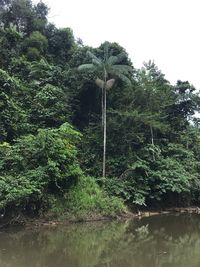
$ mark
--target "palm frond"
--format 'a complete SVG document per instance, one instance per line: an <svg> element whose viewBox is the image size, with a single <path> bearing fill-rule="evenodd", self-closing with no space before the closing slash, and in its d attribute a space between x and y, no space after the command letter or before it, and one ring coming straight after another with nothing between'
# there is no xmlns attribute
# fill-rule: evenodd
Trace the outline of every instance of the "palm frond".
<svg viewBox="0 0 200 267"><path fill-rule="evenodd" d="M123 81L128 85L126 86L131 86L131 80L124 75L122 74L118 74L117 76Z"/></svg>
<svg viewBox="0 0 200 267"><path fill-rule="evenodd" d="M131 85L131 81L128 77L127 79L127 76L122 73L122 72L114 70L115 71L111 71L110 73L115 76L122 80L123 81L129 86Z"/></svg>
<svg viewBox="0 0 200 267"><path fill-rule="evenodd" d="M122 62L122 60L126 58L126 53L123 52L121 53L116 56L110 56L108 59L108 64L112 65Z"/></svg>
<svg viewBox="0 0 200 267"><path fill-rule="evenodd" d="M109 50L109 42L106 41L104 44L104 62L107 62L109 54L108 52Z"/></svg>
<svg viewBox="0 0 200 267"><path fill-rule="evenodd" d="M92 62L95 66L100 67L102 64L100 60L97 60L94 58L93 57Z"/></svg>
<svg viewBox="0 0 200 267"><path fill-rule="evenodd" d="M94 55L91 51L87 51L87 56L91 58L92 63L80 65L77 70L92 70L102 76L99 77L104 77L105 70L107 74L111 74L115 77L117 77L130 86L131 82L127 76L128 75L129 75L133 72L133 68L131 66L125 65L120 65L120 63L123 59L127 57L126 53L124 52L123 52L118 55L109 57L109 42L105 42L103 46L104 48L104 58L103 60ZM115 79L111 79L106 83L102 80L98 78L97 78L95 82L96 83L98 87L102 88L111 89L115 81Z"/></svg>
<svg viewBox="0 0 200 267"><path fill-rule="evenodd" d="M127 65L113 65L112 68L114 70L122 73L127 75L128 74L132 72L133 71L132 67L131 67Z"/></svg>
<svg viewBox="0 0 200 267"><path fill-rule="evenodd" d="M86 53L88 57L89 57L93 60L95 60L95 62L99 62L100 65L101 63L101 59L95 56L91 51L87 51L87 53Z"/></svg>
<svg viewBox="0 0 200 267"><path fill-rule="evenodd" d="M117 56L110 56L108 59L107 63L110 65L112 65L116 64L117 60L118 60Z"/></svg>
<svg viewBox="0 0 200 267"><path fill-rule="evenodd" d="M95 68L94 64L83 64L79 66L78 69L79 71L90 70L94 70Z"/></svg>
<svg viewBox="0 0 200 267"><path fill-rule="evenodd" d="M125 52L121 52L121 53L117 55L118 61L114 64L122 62L123 60L127 58L127 54Z"/></svg>

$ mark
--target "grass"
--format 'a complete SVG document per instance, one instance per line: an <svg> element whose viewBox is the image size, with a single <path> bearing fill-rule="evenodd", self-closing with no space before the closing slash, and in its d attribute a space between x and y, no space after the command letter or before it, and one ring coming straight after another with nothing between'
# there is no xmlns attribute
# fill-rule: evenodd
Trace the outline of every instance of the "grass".
<svg viewBox="0 0 200 267"><path fill-rule="evenodd" d="M126 208L122 200L116 197L111 197L106 194L98 185L93 177L88 176L84 176L80 178L79 182L70 189L62 198L53 199L51 207L50 213L57 217L76 219L82 219L82 220L86 219L99 218L104 216L107 217L115 217L125 213L126 212Z"/></svg>

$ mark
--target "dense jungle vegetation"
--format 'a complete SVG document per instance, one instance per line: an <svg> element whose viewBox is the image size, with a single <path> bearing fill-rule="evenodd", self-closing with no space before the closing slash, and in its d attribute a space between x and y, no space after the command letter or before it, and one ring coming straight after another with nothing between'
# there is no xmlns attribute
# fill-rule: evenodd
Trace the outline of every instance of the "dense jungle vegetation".
<svg viewBox="0 0 200 267"><path fill-rule="evenodd" d="M131 208L144 207L160 207L198 204L200 200L200 139L199 120L194 116L199 110L200 98L194 87L187 81L178 81L174 87L165 77L153 61L146 62L140 70L135 68L124 48L116 43L105 42L97 48L85 46L80 39L76 40L70 28L59 28L48 22L48 8L42 1L35 5L29 0L0 0L0 209L2 215L11 214L41 215L46 213L53 216L69 215L88 216L96 214L113 215L125 212L127 206Z"/></svg>

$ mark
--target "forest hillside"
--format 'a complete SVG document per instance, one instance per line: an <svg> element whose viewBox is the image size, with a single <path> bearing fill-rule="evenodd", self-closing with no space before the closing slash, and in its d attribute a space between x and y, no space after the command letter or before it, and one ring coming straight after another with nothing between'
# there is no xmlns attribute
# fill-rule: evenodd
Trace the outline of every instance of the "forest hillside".
<svg viewBox="0 0 200 267"><path fill-rule="evenodd" d="M80 39L76 41L71 28L59 28L48 22L48 8L42 1L35 5L29 0L0 0L0 211L3 216L15 216L19 214L39 216L45 214L52 216L81 216L106 215L113 216L127 211L127 206L131 209L142 208L197 205L200 200L200 140L199 119L193 116L199 112L200 98L196 90L186 78L172 86L152 60L145 63L141 69L136 69L124 48L116 43L103 42L98 48L85 46Z"/></svg>

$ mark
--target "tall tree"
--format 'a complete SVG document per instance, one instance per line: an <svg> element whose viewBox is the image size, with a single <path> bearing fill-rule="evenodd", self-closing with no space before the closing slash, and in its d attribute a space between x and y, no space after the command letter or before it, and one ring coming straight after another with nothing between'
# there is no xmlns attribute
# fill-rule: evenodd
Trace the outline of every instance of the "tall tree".
<svg viewBox="0 0 200 267"><path fill-rule="evenodd" d="M93 70L97 73L97 77L95 81L96 85L101 89L102 95L102 115L103 137L103 165L102 176L105 177L106 175L105 166L106 168L106 97L107 91L111 89L115 83L115 79L118 78L127 83L128 84L132 84L128 76L133 70L131 66L125 65L120 64L127 55L123 52L115 56L112 55L112 51L109 51L109 43L105 41L104 48L104 53L103 58L96 57L91 51L86 51L88 56L93 63L80 65L78 68L80 70Z"/></svg>
<svg viewBox="0 0 200 267"><path fill-rule="evenodd" d="M17 31L23 33L23 34L28 35L33 31L39 31L43 32L47 23L48 8L41 0L38 4L34 5L31 0L0 0L0 27L5 29L6 28L12 27L16 28Z"/></svg>
<svg viewBox="0 0 200 267"><path fill-rule="evenodd" d="M155 146L155 142L156 132L162 132L167 130L167 126L166 119L167 116L165 112L166 107L171 106L174 102L174 95L171 84L166 80L164 75L152 61L150 61L146 63L145 62L143 67L137 73L137 77L139 84L139 90L140 96L139 103L141 119L144 124L149 128L150 132L150 136L152 148ZM154 152L153 157L154 159Z"/></svg>

